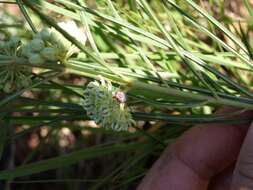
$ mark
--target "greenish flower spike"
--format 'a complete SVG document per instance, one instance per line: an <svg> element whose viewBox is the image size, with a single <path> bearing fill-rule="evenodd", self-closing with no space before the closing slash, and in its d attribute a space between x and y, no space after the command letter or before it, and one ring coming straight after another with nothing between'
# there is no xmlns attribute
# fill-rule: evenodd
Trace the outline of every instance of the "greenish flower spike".
<svg viewBox="0 0 253 190"><path fill-rule="evenodd" d="M100 83L99 81L90 82L84 92L84 97L83 106L86 111L88 116L98 124L106 128L115 130L116 131L125 131L129 129L134 123L130 110L125 104L125 94L116 88L111 85L111 83L101 79Z"/></svg>

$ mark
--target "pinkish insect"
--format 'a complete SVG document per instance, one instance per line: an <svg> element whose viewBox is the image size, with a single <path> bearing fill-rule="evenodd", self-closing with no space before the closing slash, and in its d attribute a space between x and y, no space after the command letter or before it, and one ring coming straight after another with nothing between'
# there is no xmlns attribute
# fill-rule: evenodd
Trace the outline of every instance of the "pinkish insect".
<svg viewBox="0 0 253 190"><path fill-rule="evenodd" d="M113 98L115 98L118 102L123 103L127 102L126 101L126 96L124 92L118 91L114 93Z"/></svg>

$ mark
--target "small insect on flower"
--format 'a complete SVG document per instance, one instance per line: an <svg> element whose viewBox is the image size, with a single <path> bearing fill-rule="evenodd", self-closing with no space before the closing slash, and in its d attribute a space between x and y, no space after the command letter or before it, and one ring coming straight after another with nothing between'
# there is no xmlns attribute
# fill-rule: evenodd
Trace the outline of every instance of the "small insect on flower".
<svg viewBox="0 0 253 190"><path fill-rule="evenodd" d="M116 91L118 92L113 93L113 98L114 98L120 103L125 103L126 101L126 97L125 93L121 91Z"/></svg>

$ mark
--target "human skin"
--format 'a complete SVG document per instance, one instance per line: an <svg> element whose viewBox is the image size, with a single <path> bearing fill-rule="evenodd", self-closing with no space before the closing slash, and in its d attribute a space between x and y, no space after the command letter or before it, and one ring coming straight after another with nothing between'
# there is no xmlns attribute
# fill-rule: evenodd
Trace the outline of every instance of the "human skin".
<svg viewBox="0 0 253 190"><path fill-rule="evenodd" d="M192 128L186 132L172 145L166 148L159 159L156 162L142 181L137 190L249 190L253 189L253 125L247 124L236 125L228 124L210 124L206 125L199 125ZM250 111L246 112L242 112L240 117L245 116L253 117L253 112ZM225 108L219 112L230 112L235 110L231 108Z"/></svg>

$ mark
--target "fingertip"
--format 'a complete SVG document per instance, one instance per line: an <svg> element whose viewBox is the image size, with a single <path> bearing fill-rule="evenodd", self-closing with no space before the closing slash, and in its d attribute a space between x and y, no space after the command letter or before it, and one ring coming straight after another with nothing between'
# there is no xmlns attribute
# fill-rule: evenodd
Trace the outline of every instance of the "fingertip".
<svg viewBox="0 0 253 190"><path fill-rule="evenodd" d="M232 190L248 190L253 189L253 125L252 123L245 138L239 155L234 174L232 185Z"/></svg>

